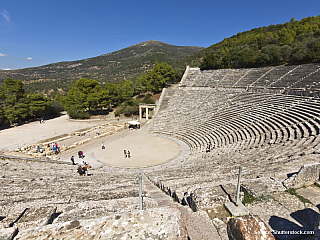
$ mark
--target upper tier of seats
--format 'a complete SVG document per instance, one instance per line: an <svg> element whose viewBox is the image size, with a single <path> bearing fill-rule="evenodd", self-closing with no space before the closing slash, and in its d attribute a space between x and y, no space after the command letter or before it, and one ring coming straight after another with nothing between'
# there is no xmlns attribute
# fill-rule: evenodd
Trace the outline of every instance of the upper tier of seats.
<svg viewBox="0 0 320 240"><path fill-rule="evenodd" d="M182 80L180 86L183 87L200 87L223 88L253 88L274 90L275 89L290 89L308 91L320 90L318 82L320 75L320 64L304 64L306 65L290 66L283 66L259 68L243 69L225 69L201 71L199 68L187 68L185 75Z"/></svg>

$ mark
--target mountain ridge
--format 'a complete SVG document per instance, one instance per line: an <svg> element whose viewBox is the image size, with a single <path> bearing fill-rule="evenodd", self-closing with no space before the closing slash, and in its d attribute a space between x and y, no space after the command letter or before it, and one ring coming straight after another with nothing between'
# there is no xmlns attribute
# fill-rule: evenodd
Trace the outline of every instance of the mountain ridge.
<svg viewBox="0 0 320 240"><path fill-rule="evenodd" d="M3 82L5 78L9 77L21 80L26 84L38 82L52 82L56 81L61 82L72 82L77 80L80 78L88 78L97 80L100 82L118 82L123 79L131 79L140 76L147 71L152 69L155 59L160 62L164 61L171 65L175 65L177 61L182 61L186 56L190 56L204 49L204 47L184 46L177 46L154 40L144 41L116 51L85 59L72 61L64 61L45 65L37 67L28 68L13 70L0 70L0 82Z"/></svg>

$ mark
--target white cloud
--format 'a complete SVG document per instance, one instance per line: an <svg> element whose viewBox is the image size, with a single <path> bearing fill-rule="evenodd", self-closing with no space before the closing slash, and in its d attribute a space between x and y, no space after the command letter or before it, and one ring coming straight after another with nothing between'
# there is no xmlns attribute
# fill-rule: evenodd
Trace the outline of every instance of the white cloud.
<svg viewBox="0 0 320 240"><path fill-rule="evenodd" d="M10 16L8 12L5 10L2 12L1 11L1 15L7 20L5 21L11 22Z"/></svg>
<svg viewBox="0 0 320 240"><path fill-rule="evenodd" d="M10 57L10 56L4 53L0 53L0 57Z"/></svg>
<svg viewBox="0 0 320 240"><path fill-rule="evenodd" d="M27 61L34 60L30 57L27 57L26 60L29 60Z"/></svg>
<svg viewBox="0 0 320 240"><path fill-rule="evenodd" d="M12 70L9 68L2 68L4 69L0 69L3 70Z"/></svg>

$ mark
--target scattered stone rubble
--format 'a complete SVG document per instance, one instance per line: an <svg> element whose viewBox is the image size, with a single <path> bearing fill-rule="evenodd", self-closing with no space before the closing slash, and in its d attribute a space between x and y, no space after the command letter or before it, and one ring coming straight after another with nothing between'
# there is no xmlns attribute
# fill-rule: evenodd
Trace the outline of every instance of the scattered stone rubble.
<svg viewBox="0 0 320 240"><path fill-rule="evenodd" d="M114 134L121 131L125 129L126 124L122 124L118 123L116 124L106 123L83 131L79 131L72 133L67 136L59 137L57 139L39 143L28 146L25 146L21 148L15 149L15 152L23 153L29 156L36 158L52 158L55 154L51 146L53 143L57 143L60 148L60 153L76 147L79 145L82 145L95 139L103 137ZM88 137L84 139L84 137Z"/></svg>
<svg viewBox="0 0 320 240"><path fill-rule="evenodd" d="M178 239L179 237L178 218L176 217L178 213L164 207L159 207L142 211L136 210L129 212L125 212L114 214L107 214L103 217L91 219L82 219L63 222L59 222L44 226L39 226L19 231L19 233L15 239L96 239Z"/></svg>
<svg viewBox="0 0 320 240"><path fill-rule="evenodd" d="M297 173L295 173L287 179L283 183L286 188L300 188L304 186L307 186L312 185L319 180L320 166L320 162L313 164L303 165Z"/></svg>

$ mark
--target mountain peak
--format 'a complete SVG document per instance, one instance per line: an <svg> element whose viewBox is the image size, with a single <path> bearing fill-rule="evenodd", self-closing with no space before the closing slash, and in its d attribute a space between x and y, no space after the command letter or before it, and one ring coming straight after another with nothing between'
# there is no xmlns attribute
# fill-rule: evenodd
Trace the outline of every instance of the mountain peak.
<svg viewBox="0 0 320 240"><path fill-rule="evenodd" d="M199 52L204 48L200 47L178 46L171 45L166 43L154 40L151 40L139 43L117 51L91 58L81 60L65 62L60 62L38 67L6 71L0 71L0 82L9 77L23 81L26 86L29 83L41 82L43 84L38 84L40 89L45 82L52 82L59 81L59 85L68 82L72 82L82 78L94 79L103 82L118 82L124 79L132 79L139 76L152 69L155 61L162 62L166 62L170 65L177 65L178 60L183 67L185 64L181 62L184 58Z"/></svg>

